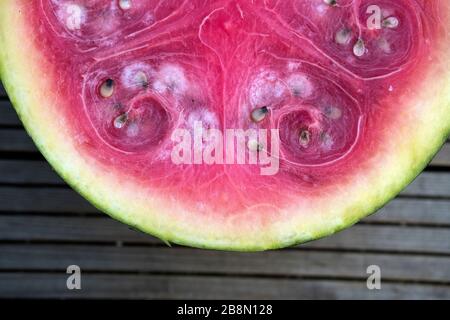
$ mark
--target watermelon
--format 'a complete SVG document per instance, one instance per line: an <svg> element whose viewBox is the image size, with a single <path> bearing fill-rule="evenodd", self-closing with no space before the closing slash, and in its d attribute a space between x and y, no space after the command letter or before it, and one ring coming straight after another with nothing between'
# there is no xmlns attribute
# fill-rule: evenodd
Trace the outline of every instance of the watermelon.
<svg viewBox="0 0 450 320"><path fill-rule="evenodd" d="M327 236L352 225L384 205L404 188L420 173L450 134L450 2L446 0L251 0L1 0L0 5L0 67L1 79L26 129L47 160L65 181L97 207L112 217L170 243L213 249L251 251L281 248Z"/></svg>

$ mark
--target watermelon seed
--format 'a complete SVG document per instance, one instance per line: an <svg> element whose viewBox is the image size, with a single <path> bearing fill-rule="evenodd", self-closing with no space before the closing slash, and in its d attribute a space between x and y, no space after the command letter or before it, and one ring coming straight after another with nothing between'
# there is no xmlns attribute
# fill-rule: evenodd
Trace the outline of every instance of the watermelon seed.
<svg viewBox="0 0 450 320"><path fill-rule="evenodd" d="M399 20L395 17L390 17L386 19L385 19L382 24L384 28L394 28L398 27L399 23Z"/></svg>
<svg viewBox="0 0 450 320"><path fill-rule="evenodd" d="M335 36L335 39L336 43L343 45L345 45L349 43L351 38L351 30L347 28L343 28L337 32Z"/></svg>
<svg viewBox="0 0 450 320"><path fill-rule="evenodd" d="M147 76L144 72L140 71L136 74L135 79L136 84L137 84L143 88L148 88L149 85Z"/></svg>
<svg viewBox="0 0 450 320"><path fill-rule="evenodd" d="M266 117L269 112L268 108L266 106L262 106L264 107L254 109L251 114L251 119L256 123L263 121Z"/></svg>
<svg viewBox="0 0 450 320"><path fill-rule="evenodd" d="M360 57L361 57L365 54L366 50L365 44L363 40L362 39L358 39L358 40L355 44L353 48L353 52L355 56Z"/></svg>
<svg viewBox="0 0 450 320"><path fill-rule="evenodd" d="M114 126L116 129L120 129L123 128L128 120L128 118L127 114L122 114L115 118L114 122Z"/></svg>
<svg viewBox="0 0 450 320"><path fill-rule="evenodd" d="M111 79L106 79L103 83L100 88L100 95L104 98L108 98L112 96L114 91L114 81Z"/></svg>
<svg viewBox="0 0 450 320"><path fill-rule="evenodd" d="M247 146L250 151L255 152L260 152L263 148L262 144L261 144L255 139L250 139L248 142Z"/></svg>
<svg viewBox="0 0 450 320"><path fill-rule="evenodd" d="M132 1L130 0L119 0L119 7L123 10L127 10L131 9L132 3Z"/></svg>
<svg viewBox="0 0 450 320"><path fill-rule="evenodd" d="M324 3L330 6L336 6L337 4L337 0L324 0Z"/></svg>
<svg viewBox="0 0 450 320"><path fill-rule="evenodd" d="M306 130L302 130L300 134L299 141L300 145L304 147L307 147L309 143L311 138L311 134L310 131Z"/></svg>

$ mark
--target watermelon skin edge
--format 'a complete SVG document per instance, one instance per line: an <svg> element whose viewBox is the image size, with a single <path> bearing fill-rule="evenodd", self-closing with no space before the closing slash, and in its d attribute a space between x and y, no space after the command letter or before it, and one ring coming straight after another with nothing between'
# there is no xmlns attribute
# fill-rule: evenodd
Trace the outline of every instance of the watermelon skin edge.
<svg viewBox="0 0 450 320"><path fill-rule="evenodd" d="M362 190L359 185L355 185L353 190L345 191L354 196L348 203L335 203L334 207L339 213L337 219L326 219L328 205L324 205L322 215L305 216L296 224L291 221L282 223L266 235L261 234L267 230L257 230L253 233L247 234L230 229L213 226L210 230L201 230L194 221L190 223L181 222L171 217L161 218L157 211L162 207L155 205L143 214L135 214L140 205L130 206L126 203L115 203L116 194L111 195L104 182L112 177L102 180L97 179L88 160L76 158L76 153L72 153L73 162L67 164L67 152L73 152L70 143L61 145L61 139L54 136L60 128L45 125L41 116L36 110L53 99L52 94L46 90L47 84L36 79L45 74L45 70L39 67L39 63L41 58L27 39L30 35L25 30L21 12L16 0L1 0L0 8L0 77L25 128L34 141L37 147L59 175L74 189L99 209L114 218L135 228L158 237L167 243L173 243L201 248L238 251L258 251L286 247L328 236L350 226L381 208L416 178L427 165L445 142L450 133L450 37L442 39L439 51L440 60L434 64L423 78L420 92L410 100L408 104L418 104L412 109L417 110L426 105L428 112L424 113L420 123L411 123L409 130L393 137L386 149L390 156L381 155L382 160L386 156L386 161L377 168L373 167L364 179L366 188ZM375 177L384 170L383 179ZM445 7L445 12L450 13L450 4ZM118 202L122 202L122 197L118 197Z"/></svg>

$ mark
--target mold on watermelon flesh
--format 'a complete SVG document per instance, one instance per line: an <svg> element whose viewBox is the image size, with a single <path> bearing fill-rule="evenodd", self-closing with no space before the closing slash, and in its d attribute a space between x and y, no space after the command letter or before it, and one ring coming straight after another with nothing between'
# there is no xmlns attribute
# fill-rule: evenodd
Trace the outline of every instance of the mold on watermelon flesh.
<svg viewBox="0 0 450 320"><path fill-rule="evenodd" d="M374 3L381 8L381 28L372 29L367 24L372 1L325 0L279 1L194 0L142 1L98 0L86 1L40 0L27 5L30 27L38 31L33 38L53 69L50 74L58 85L59 95L70 97L58 110L75 136L76 148L82 156L128 180L136 182L167 203L178 203L194 215L215 216L220 220L230 221L246 212L270 225L284 209L297 205L303 197L317 200L353 176L358 169L366 167L383 146L386 128L402 121L403 113L397 106L410 86L416 83L417 73L427 68L428 58L432 52L435 12L427 9L424 1L397 1L379 0ZM178 129L186 129L193 134L197 122L206 128L224 132L228 129L278 129L280 141L279 169L274 176L261 176L259 164L181 164L171 161L171 153L177 145L171 135ZM253 136L247 141L246 159L265 148ZM202 137L201 153L208 149L211 137Z"/></svg>

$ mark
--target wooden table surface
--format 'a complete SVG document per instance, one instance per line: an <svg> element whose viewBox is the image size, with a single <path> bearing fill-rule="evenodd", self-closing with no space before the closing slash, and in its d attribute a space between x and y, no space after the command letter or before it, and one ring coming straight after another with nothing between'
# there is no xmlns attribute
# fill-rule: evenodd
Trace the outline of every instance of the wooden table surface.
<svg viewBox="0 0 450 320"><path fill-rule="evenodd" d="M447 143L425 172L395 200L377 214L367 218L355 226L328 238L284 250L259 253L236 253L199 250L167 245L156 239L133 230L99 212L66 185L53 171L37 150L20 123L4 91L0 85L0 298L176 298L209 299L230 298L297 299L352 298L375 299L385 298L450 299L450 143ZM81 290L68 290L66 268L74 263L82 269ZM381 290L368 290L366 285L368 265L379 265L382 278Z"/></svg>

